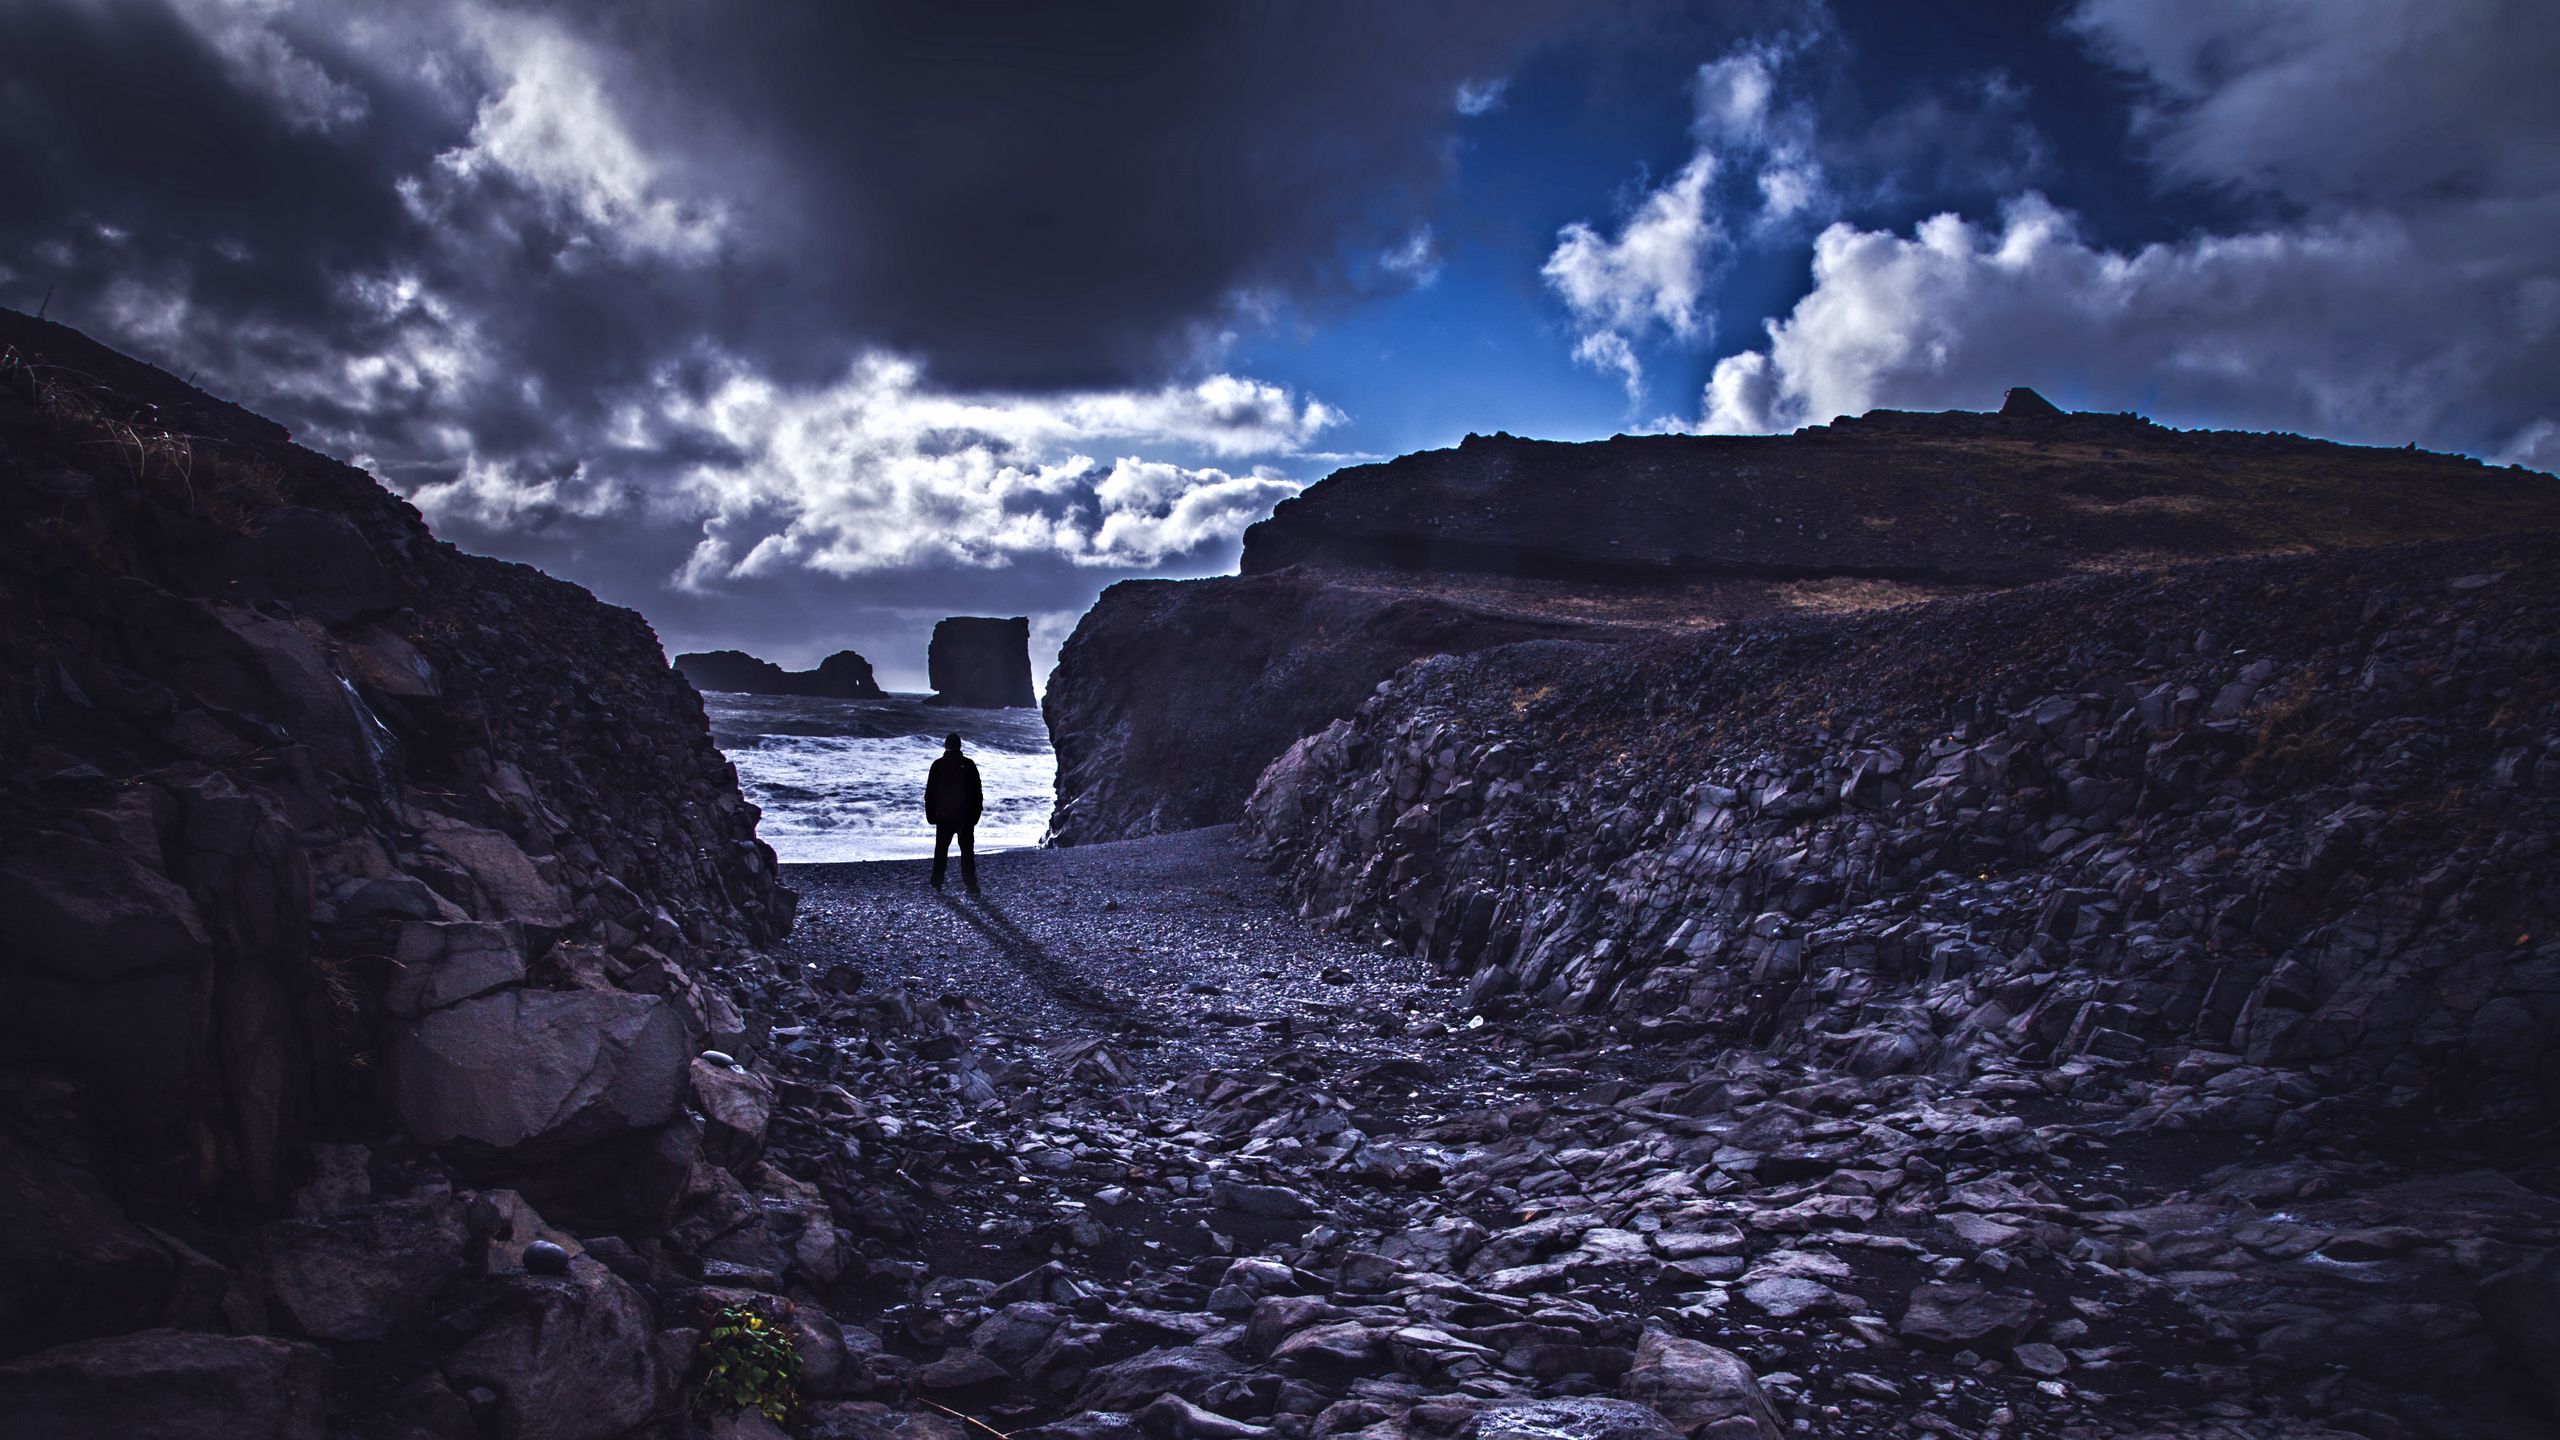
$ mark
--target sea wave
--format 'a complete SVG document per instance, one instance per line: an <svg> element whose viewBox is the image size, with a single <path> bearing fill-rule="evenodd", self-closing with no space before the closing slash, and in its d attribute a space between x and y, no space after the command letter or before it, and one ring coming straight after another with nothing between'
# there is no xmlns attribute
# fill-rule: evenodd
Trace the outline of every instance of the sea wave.
<svg viewBox="0 0 2560 1440"><path fill-rule="evenodd" d="M982 852L1035 846L1047 828L1056 765L1042 717L1034 710L963 710L933 706L916 696L854 701L717 693L704 695L715 742L737 767L745 796L763 811L758 833L786 864L922 858L932 854L933 831L923 820L923 788L930 765L942 752L944 736L956 732L979 767L986 806L975 835Z"/></svg>

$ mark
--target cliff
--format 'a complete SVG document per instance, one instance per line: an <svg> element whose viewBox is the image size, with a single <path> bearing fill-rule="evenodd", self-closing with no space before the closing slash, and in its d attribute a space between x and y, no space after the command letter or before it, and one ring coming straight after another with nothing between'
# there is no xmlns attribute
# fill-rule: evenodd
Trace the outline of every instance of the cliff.
<svg viewBox="0 0 2560 1440"><path fill-rule="evenodd" d="M34 1434L217 1433L311 1437L347 1418L404 1414L426 1435L477 1433L472 1408L508 1434L620 1434L672 1403L686 1362L652 1337L691 1316L708 1238L797 1216L787 1196L756 1198L702 1148L729 1071L705 1073L696 1052L755 1050L722 972L753 973L795 910L699 706L642 618L529 568L456 552L365 474L291 444L281 429L57 326L0 311L0 911L0 1028L0 1268L0 1410ZM538 1236L571 1252L554 1272L524 1254Z"/></svg>
<svg viewBox="0 0 2560 1440"><path fill-rule="evenodd" d="M1874 414L1775 437L1643 436L1577 445L1472 435L1460 446L1342 470L1282 504L1246 534L1240 577L1112 588L1081 621L1050 681L1048 716L1060 767L1052 840L1072 844L1232 820L1259 772L1292 740L1348 712L1407 662L1433 654L1471 652L1536 633L1610 644L1770 615L1843 613L2161 563L2512 533L2560 526L2560 488L2547 477L2424 452L2349 447L2284 435L2170 431L2134 416L2048 414L2022 403L2012 413Z"/></svg>
<svg viewBox="0 0 2560 1440"><path fill-rule="evenodd" d="M1602 1014L1635 1038L1700 1038L1877 1077L1909 1072L1963 1077L2015 1062L2091 1073L2074 1098L2111 1100L2130 1125L2278 1136L2463 1128L2489 1153L2560 1118L2560 1080L2541 1037L2560 1015L2560 891L2547 857L2560 817L2560 583L2540 561L2548 535L2095 576L1866 616L1753 621L1680 643L1631 648L1522 646L1420 664L1269 768L1245 826L1284 867L1308 915L1385 934L1466 980L1468 1005L1492 1013Z"/></svg>
<svg viewBox="0 0 2560 1440"><path fill-rule="evenodd" d="M1109 588L1066 644L1042 705L1057 756L1059 801L1051 815L1049 840L1059 844L1127 838L1220 823L1239 814L1259 764L1319 727L1413 656L1586 631L1584 624L1384 588L1366 588L1287 574L1223 582L1128 581Z"/></svg>
<svg viewBox="0 0 2560 1440"><path fill-rule="evenodd" d="M1037 705L1028 656L1028 618L951 617L937 622L929 642L928 670L934 703L967 708L1011 708Z"/></svg>
<svg viewBox="0 0 2560 1440"><path fill-rule="evenodd" d="M725 651L684 653L674 658L674 667L699 691L846 699L875 699L884 697L868 661L856 652L840 651L827 657L812 671L792 672L742 651Z"/></svg>

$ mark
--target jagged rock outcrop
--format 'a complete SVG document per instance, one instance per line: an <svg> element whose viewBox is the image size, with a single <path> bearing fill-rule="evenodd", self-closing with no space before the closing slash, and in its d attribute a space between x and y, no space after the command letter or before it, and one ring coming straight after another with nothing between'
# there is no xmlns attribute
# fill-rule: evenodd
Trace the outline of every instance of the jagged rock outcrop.
<svg viewBox="0 0 2560 1440"><path fill-rule="evenodd" d="M1028 655L1029 618L951 617L937 622L929 642L928 667L933 703L966 708L1012 708L1038 705Z"/></svg>
<svg viewBox="0 0 2560 1440"><path fill-rule="evenodd" d="M1047 714L1060 764L1053 841L1088 842L1235 819L1260 770L1289 743L1349 711L1405 663L1433 654L1471 652L1534 634L1612 642L1772 613L1860 609L2162 561L2512 532L2560 526L2560 489L2544 478L2447 456L2343 446L2280 435L2169 431L2134 416L2047 414L2023 403L1998 415L1876 413L1778 437L1633 436L1582 445L1472 435L1461 446L1343 470L1285 502L1246 535L1240 577L1112 588L1078 625L1051 680Z"/></svg>
<svg viewBox="0 0 2560 1440"><path fill-rule="evenodd" d="M794 672L738 650L681 653L672 664L699 691L846 699L876 699L884 696L868 661L855 651L839 651L827 657L812 671Z"/></svg>
<svg viewBox="0 0 2560 1440"><path fill-rule="evenodd" d="M479 1415L517 1434L619 1435L667 1403L709 1242L748 1246L767 1224L737 1181L702 1156L688 1067L706 1047L752 1057L748 1026L722 980L786 934L795 910L700 707L642 618L526 567L458 553L366 474L291 445L281 429L57 326L0 311L0 910L0 1270L0 1409L10 1433L300 1435L399 1413L415 1435L480 1435ZM565 1276L525 1274L514 1258L537 1232L623 1266L580 1258ZM789 1261L735 1281L779 1292ZM745 1208L714 1229L698 1225L710 1203Z"/></svg>
<svg viewBox="0 0 2560 1440"><path fill-rule="evenodd" d="M2115 1068L2141 1124L2299 1134L2359 1115L2418 1114L2506 1133L2560 1118L2560 1076L2541 1037L2560 1017L2560 898L2548 857L2560 824L2560 691L2552 681L2560 586L2536 561L2547 536L2094 577L1850 619L1756 622L1645 653L1523 646L1423 664L1270 767L1246 824L1283 861L1309 915L1379 928L1467 980L1473 1006L1607 1014L1634 1036L1708 1036L1874 1076L2077 1059Z"/></svg>
<svg viewBox="0 0 2560 1440"><path fill-rule="evenodd" d="M1221 823L1238 813L1261 765L1341 711L1414 656L1589 631L1573 619L1502 613L1489 607L1390 589L1331 584L1296 574L1214 582L1128 581L1108 588L1067 642L1042 704L1057 755L1059 800L1049 823L1052 844L1111 840Z"/></svg>

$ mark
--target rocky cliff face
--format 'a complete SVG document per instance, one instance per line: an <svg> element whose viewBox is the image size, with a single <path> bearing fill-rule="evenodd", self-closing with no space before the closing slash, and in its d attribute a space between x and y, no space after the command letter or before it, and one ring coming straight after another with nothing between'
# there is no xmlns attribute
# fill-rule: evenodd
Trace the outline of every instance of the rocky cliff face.
<svg viewBox="0 0 2560 1440"><path fill-rule="evenodd" d="M2547 1037L2560 1018L2560 882L2550 857L2560 816L2560 585L2541 562L2554 537L2533 535L2084 577L1862 616L1751 621L1688 640L1631 647L1523 645L1425 661L1269 767L1244 822L1314 919L1424 955L1463 989L1471 1034L1526 1027L1559 1090L1622 1062L1656 1083L1591 1084L1583 1129L1506 1138L1523 1228L1594 1223L1641 1231L1626 1196L1682 1183L1642 1158L1611 1202L1576 1202L1579 1172L1692 1141L1709 1207L1770 1242L1712 1323L1749 1337L1825 1314L1834 1338L1759 1353L1797 1373L1833 1354L1882 1415L1840 1406L1843 1433L1902 1433L1915 1392L1888 1365L1950 1349L1969 1372L2068 1377L2038 1392L2093 1401L2119 1433L2204 1434L2223 1422L2133 1420L2143 1390L2115 1367L2150 1344L2084 1343L2137 1312L2212 1338L2222 1357L2161 1374L2221 1395L2206 1413L2238 1417L2259 1393L2298 1396L2337 1434L2538 1435L2560 1421L2560 1377L2549 1342L2560 1303L2560 1071ZM1916 1237L1926 1274L1890 1337L1844 1285ZM1554 1264L1568 1286L1603 1263L1566 1250Z"/></svg>
<svg viewBox="0 0 2560 1440"><path fill-rule="evenodd" d="M699 691L847 699L873 699L884 697L868 661L856 652L841 651L827 657L812 671L792 672L741 651L681 653L672 664Z"/></svg>
<svg viewBox="0 0 2560 1440"><path fill-rule="evenodd" d="M0 1410L39 1433L196 1433L316 1436L323 1415L402 1413L430 1434L618 1434L666 1403L686 1358L651 1337L691 1315L672 1297L656 1312L643 1289L700 1262L682 1227L704 1205L754 1212L739 1181L702 1157L703 1048L742 1049L748 1027L714 976L785 934L794 909L699 707L641 618L533 570L455 552L366 475L290 444L280 429L60 328L0 311L0 912L0 1027L0 1268ZM556 1274L529 1275L524 1246L541 1235L571 1252Z"/></svg>
<svg viewBox="0 0 2560 1440"><path fill-rule="evenodd" d="M1458 447L1340 471L1282 504L1246 533L1241 572L1254 575L1290 566L1589 579L1870 577L1972 585L2024 583L2116 562L2347 546L2508 531L2560 523L2560 502L2549 487L2463 457L2338 445L2289 435L2171 431L2131 415L1876 412L1780 437L1640 436L1577 444L1472 435Z"/></svg>
<svg viewBox="0 0 2560 1440"><path fill-rule="evenodd" d="M1336 584L1291 574L1205 582L1131 581L1109 588L1067 642L1042 705L1060 768L1049 839L1059 845L1120 839L1221 823L1238 814L1261 765L1341 712L1412 657L1590 630L1573 619L1540 617L1390 588Z"/></svg>
<svg viewBox="0 0 2560 1440"><path fill-rule="evenodd" d="M2169 561L2560 527L2560 485L2456 457L2340 446L2291 436L2169 431L2132 416L2060 415L2021 405L2013 415L1876 413L1780 437L1626 437L1585 445L1473 436L1458 447L1345 470L1311 487L1247 532L1240 579L1181 582L1178 590L1117 586L1084 618L1051 680L1049 718L1060 767L1053 840L1084 842L1231 820L1260 770L1291 741L1348 712L1405 663L1433 654L1470 652L1534 634L1609 642L1782 612L1832 613Z"/></svg>
<svg viewBox="0 0 2560 1440"><path fill-rule="evenodd" d="M951 617L937 623L929 643L928 668L934 703L970 708L1011 708L1037 705L1028 656L1028 618Z"/></svg>
<svg viewBox="0 0 2560 1440"><path fill-rule="evenodd" d="M2560 1017L2560 893L2549 858L2560 811L2560 690L2552 663L2560 600L2537 537L2083 579L1857 618L1742 624L1684 644L1609 653L1525 646L1423 664L1270 767L1246 824L1284 864L1310 915L1379 929L1467 979L1475 1008L1607 1015L1629 1036L1700 1037L1837 1066L1856 1077L2077 1062L2141 1125L2301 1137L2387 1117L2517 1134L2560 1118L2560 1073L2543 1038Z"/></svg>

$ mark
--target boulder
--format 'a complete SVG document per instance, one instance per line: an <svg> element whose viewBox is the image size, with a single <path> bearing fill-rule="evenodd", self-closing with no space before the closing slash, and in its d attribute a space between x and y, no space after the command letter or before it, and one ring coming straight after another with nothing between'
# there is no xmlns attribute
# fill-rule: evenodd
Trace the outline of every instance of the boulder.
<svg viewBox="0 0 2560 1440"><path fill-rule="evenodd" d="M1979 1285L1931 1283L1914 1290L1897 1331L1903 1339L1919 1346L1945 1351L1969 1349L1995 1354L2009 1350L2033 1322L2041 1307L2032 1297L1990 1291Z"/></svg>
<svg viewBox="0 0 2560 1440"><path fill-rule="evenodd" d="M253 1243L251 1265L276 1316L305 1337L330 1341L380 1341L423 1316L441 1288L462 1274L467 1235L460 1203L448 1195L367 1205L324 1216L276 1221L262 1228Z"/></svg>
<svg viewBox="0 0 2560 1440"><path fill-rule="evenodd" d="M162 1329L77 1342L0 1363L0 1417L14 1440L322 1440L328 1361L323 1351L308 1345L260 1336L221 1336Z"/></svg>
<svg viewBox="0 0 2560 1440"><path fill-rule="evenodd" d="M1640 1339L1633 1364L1622 1382L1621 1397L1646 1405L1696 1440L1780 1440L1784 1430L1750 1366L1732 1352L1648 1328Z"/></svg>
<svg viewBox="0 0 2560 1440"><path fill-rule="evenodd" d="M648 1307L638 1292L595 1260L573 1258L568 1276L493 1276L477 1307L494 1318L464 1341L444 1362L443 1371L457 1390L484 1385L497 1393L502 1433L512 1440L614 1440L644 1423L657 1406L664 1377L653 1343L656 1334Z"/></svg>
<svg viewBox="0 0 2560 1440"><path fill-rule="evenodd" d="M561 886L545 876L534 860L508 835L424 810L416 812L426 845L469 875L494 912L482 918L509 920L554 931L570 924L573 914Z"/></svg>
<svg viewBox="0 0 2560 1440"><path fill-rule="evenodd" d="M677 1116L691 1040L676 1013L659 997L605 992L507 990L437 1009L408 1029L391 1049L390 1080L397 1111L412 1136L432 1145L460 1143L487 1151L549 1154L664 1126Z"/></svg>
<svg viewBox="0 0 2560 1440"><path fill-rule="evenodd" d="M1224 1350L1204 1346L1152 1350L1093 1369L1074 1402L1077 1409L1125 1413L1134 1411L1161 1395L1170 1393L1194 1400L1210 1385L1243 1369L1239 1362Z"/></svg>
<svg viewBox="0 0 2560 1440"><path fill-rule="evenodd" d="M384 1008L397 1018L414 1019L436 1009L523 981L527 969L521 928L512 922L458 922L412 921L401 926L393 955L399 968L385 988Z"/></svg>
<svg viewBox="0 0 2560 1440"><path fill-rule="evenodd" d="M707 1157L741 1176L761 1155L774 1103L771 1083L735 1063L707 1055L696 1056L690 1065L691 1094L703 1117L703 1148Z"/></svg>

